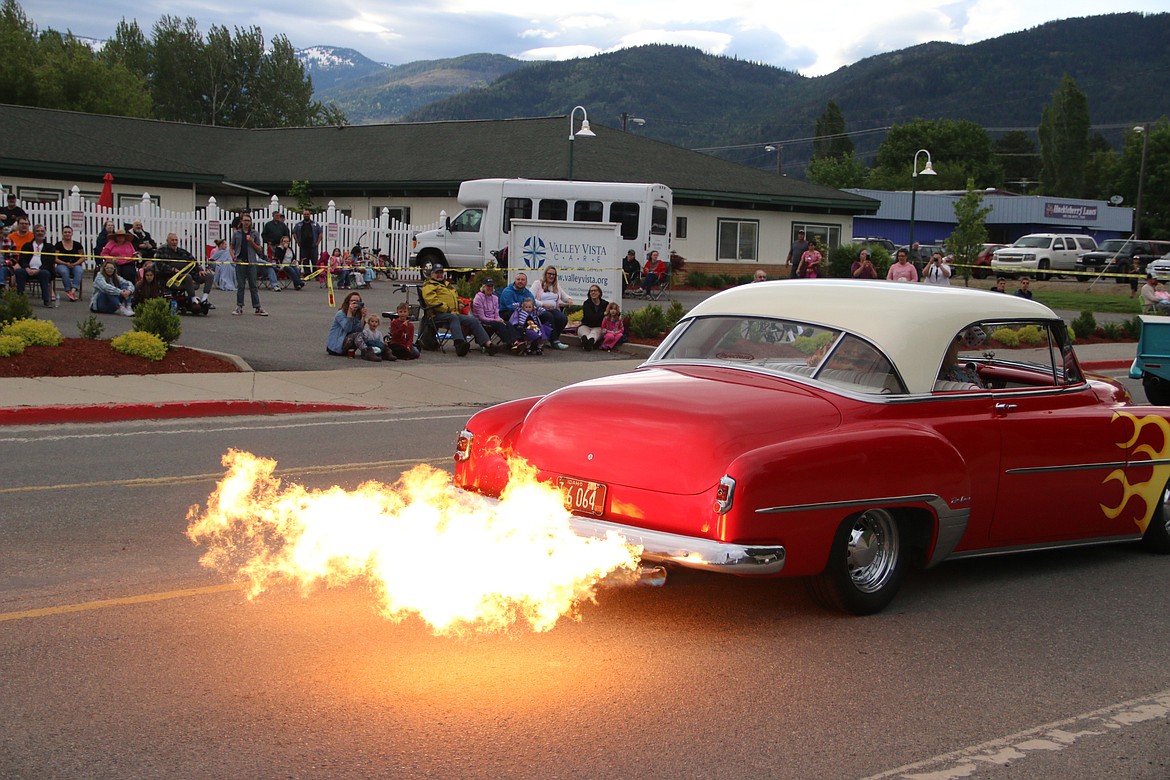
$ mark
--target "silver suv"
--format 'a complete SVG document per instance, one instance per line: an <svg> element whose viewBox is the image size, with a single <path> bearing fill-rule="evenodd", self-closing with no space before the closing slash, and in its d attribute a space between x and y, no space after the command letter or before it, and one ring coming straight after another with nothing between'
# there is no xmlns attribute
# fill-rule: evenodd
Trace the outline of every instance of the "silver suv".
<svg viewBox="0 0 1170 780"><path fill-rule="evenodd" d="M1010 246L998 250L994 253L991 263L993 273L1005 275L1019 275L1030 274L1042 281L1050 278L1050 272L1078 271L1077 261L1078 253L1097 249L1096 241L1090 236L1081 234L1062 234L1038 233L1023 236Z"/></svg>

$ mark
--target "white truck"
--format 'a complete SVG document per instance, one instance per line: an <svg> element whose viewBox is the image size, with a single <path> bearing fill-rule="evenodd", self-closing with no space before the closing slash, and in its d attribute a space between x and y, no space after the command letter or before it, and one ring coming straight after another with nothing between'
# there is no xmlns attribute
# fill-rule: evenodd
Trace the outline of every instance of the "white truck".
<svg viewBox="0 0 1170 780"><path fill-rule="evenodd" d="M446 220L444 227L418 233L413 238L411 263L418 266L437 263L454 269L487 267L500 250L510 247L512 219L599 223L618 223L619 228L618 258L633 248L642 263L650 251L657 250L662 257L669 257L672 214L672 191L663 184L515 179L481 179L463 182L457 197L464 210Z"/></svg>

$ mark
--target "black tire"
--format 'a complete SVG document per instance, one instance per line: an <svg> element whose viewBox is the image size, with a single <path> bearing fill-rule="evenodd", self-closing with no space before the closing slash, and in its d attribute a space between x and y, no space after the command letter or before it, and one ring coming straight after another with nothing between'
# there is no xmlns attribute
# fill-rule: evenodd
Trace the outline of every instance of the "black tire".
<svg viewBox="0 0 1170 780"><path fill-rule="evenodd" d="M1048 281L1051 275L1047 272L1050 267L1050 262L1046 259L1043 259L1038 262L1036 277L1038 281Z"/></svg>
<svg viewBox="0 0 1170 780"><path fill-rule="evenodd" d="M825 570L806 582L813 599L825 607L857 615L875 614L885 608L895 596L902 583L906 566L907 549L903 537L903 530L894 514L887 509L873 508L846 518L837 530Z"/></svg>
<svg viewBox="0 0 1170 780"><path fill-rule="evenodd" d="M988 266L979 265L981 266L975 266L972 270L972 276L974 279L981 280L988 278L990 274L990 270Z"/></svg>
<svg viewBox="0 0 1170 780"><path fill-rule="evenodd" d="M447 261L440 252L432 250L426 250L418 255L417 260L417 264L419 268L425 268L428 263L432 265L442 265L444 268L448 266Z"/></svg>
<svg viewBox="0 0 1170 780"><path fill-rule="evenodd" d="M1159 377L1148 373L1144 373L1142 379L1142 384L1148 402L1153 405L1158 406L1170 406L1170 383Z"/></svg>
<svg viewBox="0 0 1170 780"><path fill-rule="evenodd" d="M1142 546L1151 552L1163 555L1170 554L1170 482L1163 489L1159 501L1151 518L1142 539Z"/></svg>

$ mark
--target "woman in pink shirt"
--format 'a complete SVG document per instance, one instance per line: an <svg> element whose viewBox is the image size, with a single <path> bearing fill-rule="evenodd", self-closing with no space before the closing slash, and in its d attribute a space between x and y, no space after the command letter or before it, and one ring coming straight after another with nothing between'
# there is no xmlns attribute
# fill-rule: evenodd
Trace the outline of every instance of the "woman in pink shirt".
<svg viewBox="0 0 1170 780"><path fill-rule="evenodd" d="M114 232L112 238L101 251L101 256L112 258L116 265L119 276L134 284L137 280L137 269L134 261L138 255L129 239L129 234L124 230L119 229Z"/></svg>
<svg viewBox="0 0 1170 780"><path fill-rule="evenodd" d="M909 262L907 249L897 249L896 256L896 262L890 266L887 276L887 280L910 282L918 282L918 273L914 266Z"/></svg>

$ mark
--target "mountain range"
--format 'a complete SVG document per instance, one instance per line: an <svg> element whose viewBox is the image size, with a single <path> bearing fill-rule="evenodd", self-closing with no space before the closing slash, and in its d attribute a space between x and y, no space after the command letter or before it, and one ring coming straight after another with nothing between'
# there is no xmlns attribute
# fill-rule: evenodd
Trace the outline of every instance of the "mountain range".
<svg viewBox="0 0 1170 780"><path fill-rule="evenodd" d="M1057 21L973 44L928 43L871 57L816 78L783 69L672 45L648 45L562 62L524 62L501 55L481 54L394 66L379 64L352 50L316 47L298 53L314 83L314 99L336 103L354 123L479 119L565 115L576 105L586 106L591 122L620 127L622 112L646 120L635 132L688 148L725 148L724 157L760 167L776 163L762 150L765 143L782 146L786 168L807 158L815 121L830 99L838 103L861 158L875 153L887 127L917 118L970 119L994 132L1015 128L1034 130L1065 73L1071 75L1088 98L1091 121L1110 143L1119 144L1124 130L1137 122L1156 120L1170 111L1170 14L1122 13Z"/></svg>

